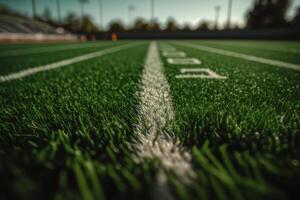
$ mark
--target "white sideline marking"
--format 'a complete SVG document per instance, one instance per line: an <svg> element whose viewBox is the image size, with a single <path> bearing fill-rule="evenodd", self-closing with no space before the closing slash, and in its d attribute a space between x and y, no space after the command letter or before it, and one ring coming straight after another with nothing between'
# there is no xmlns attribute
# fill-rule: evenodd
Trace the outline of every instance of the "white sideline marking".
<svg viewBox="0 0 300 200"><path fill-rule="evenodd" d="M102 50L87 54L68 59L49 64L41 66L39 66L23 70L22 70L18 72L3 76L0 76L0 83L22 78L28 76L33 75L33 74L54 69L65 66L69 65L83 61L90 59L108 54L128 48L139 45L140 43L136 44L128 44L110 48Z"/></svg>
<svg viewBox="0 0 300 200"><path fill-rule="evenodd" d="M191 47L192 48L201 50L209 52L216 53L232 57L234 57L242 59L256 62L270 65L297 70L300 70L300 65L298 65L290 63L280 61L264 58L259 57L245 54L239 53L234 52L220 49L209 47L201 45L196 45L185 43L176 42L176 44L183 46Z"/></svg>
<svg viewBox="0 0 300 200"><path fill-rule="evenodd" d="M182 57L180 58L185 57L186 57L186 56L185 52L175 52L177 51L174 52L164 51L163 54L164 57L176 57L174 58L178 57Z"/></svg>
<svg viewBox="0 0 300 200"><path fill-rule="evenodd" d="M102 44L104 43L95 43L93 44L76 44L60 45L56 46L40 47L24 49L13 50L0 53L0 57L17 56L21 55L36 54L48 52L59 51L72 49L78 49L89 48L108 45L108 43Z"/></svg>
<svg viewBox="0 0 300 200"><path fill-rule="evenodd" d="M181 75L176 75L176 78L180 79L191 78L209 79L227 79L227 77L226 76L222 76L207 68L183 68L179 71L183 74ZM206 75L202 74L205 73L206 73Z"/></svg>
<svg viewBox="0 0 300 200"><path fill-rule="evenodd" d="M288 48L286 47L282 48L277 46L269 47L263 46L265 47L263 47L259 45L260 46L252 45L250 46L246 44L240 44L232 43L228 44L228 42L214 42L214 44L219 44L228 46L245 47L258 48L256 49L267 50L281 52L295 53L296 54L300 53L300 49L292 48ZM281 49L278 49L279 48Z"/></svg>
<svg viewBox="0 0 300 200"><path fill-rule="evenodd" d="M202 63L201 61L195 58L168 58L167 61L170 64L178 65L182 64L189 65L198 65Z"/></svg>
<svg viewBox="0 0 300 200"><path fill-rule="evenodd" d="M295 53L300 53L300 49L290 48L285 50L288 52Z"/></svg>
<svg viewBox="0 0 300 200"><path fill-rule="evenodd" d="M172 170L177 175L179 179L185 183L190 183L191 179L190 178L194 175L190 164L191 156L188 152L184 152L179 145L170 135L171 129L169 126L170 121L174 120L175 115L173 109L169 86L163 72L163 67L159 55L156 42L151 42L146 59L142 77L142 87L140 92L139 123L137 124L135 134L137 134L140 142L135 145L138 155L137 161L141 162L147 158L159 158L165 170ZM158 182L162 189L167 182L167 178L163 170L159 173Z"/></svg>

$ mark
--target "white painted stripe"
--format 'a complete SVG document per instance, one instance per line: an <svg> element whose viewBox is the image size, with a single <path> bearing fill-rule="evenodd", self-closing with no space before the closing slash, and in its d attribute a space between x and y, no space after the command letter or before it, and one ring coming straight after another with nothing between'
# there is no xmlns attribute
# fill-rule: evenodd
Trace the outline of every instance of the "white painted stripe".
<svg viewBox="0 0 300 200"><path fill-rule="evenodd" d="M250 43L252 44L250 46L249 43L238 43L225 41L213 41L208 43L209 44L218 44L227 46L231 46L248 48L252 48L264 50L276 51L279 52L296 53L296 54L300 53L300 50L295 48L290 48L283 46L279 46L270 44L266 46L260 46L263 44L259 43L261 44Z"/></svg>
<svg viewBox="0 0 300 200"><path fill-rule="evenodd" d="M3 52L0 52L0 57L21 56L20 55L36 54L50 52L66 50L72 50L77 49L90 48L104 46L110 44L108 43L91 43L89 44L73 44L52 46L44 47L40 47L24 49L20 49Z"/></svg>
<svg viewBox="0 0 300 200"><path fill-rule="evenodd" d="M108 54L125 49L142 44L140 43L136 43L134 44L128 44L110 48L95 52L87 54L72 58L53 63L41 66L39 66L32 68L26 69L18 72L3 76L0 76L0 83L22 78L28 76L41 72L47 71L50 70L69 65L83 61Z"/></svg>
<svg viewBox="0 0 300 200"><path fill-rule="evenodd" d="M219 54L242 59L256 62L266 64L284 68L287 68L296 70L300 70L300 65L298 65L290 63L274 60L260 57L244 54L230 51L214 48L201 45L197 45L179 42L176 42L176 44L188 47L205 51Z"/></svg>
<svg viewBox="0 0 300 200"><path fill-rule="evenodd" d="M156 42L151 42L146 59L142 77L142 87L140 93L139 120L135 133L137 134L140 142L135 145L138 155L138 161L142 162L145 158L158 158L161 162L164 169L159 174L158 181L161 186L165 185L167 180L164 170L172 170L183 183L189 183L194 174L190 163L191 155L183 150L178 143L177 144L170 134L171 133L170 122L174 120L175 115L173 109L169 86L163 72L163 67L159 55Z"/></svg>
<svg viewBox="0 0 300 200"><path fill-rule="evenodd" d="M186 57L186 56L185 52L177 51L171 52L165 51L162 53L164 57L171 57L176 58L180 57L181 58Z"/></svg>
<svg viewBox="0 0 300 200"><path fill-rule="evenodd" d="M227 77L226 76L222 76L211 70L207 68L183 68L179 71L183 74L180 75L176 75L176 78L181 79L197 78L204 79L227 79Z"/></svg>
<svg viewBox="0 0 300 200"><path fill-rule="evenodd" d="M294 53L298 53L299 54L300 53L300 49L292 48L288 48L290 49L284 49L288 52Z"/></svg>
<svg viewBox="0 0 300 200"><path fill-rule="evenodd" d="M200 65L202 62L196 58L168 58L167 61L169 64L180 65Z"/></svg>

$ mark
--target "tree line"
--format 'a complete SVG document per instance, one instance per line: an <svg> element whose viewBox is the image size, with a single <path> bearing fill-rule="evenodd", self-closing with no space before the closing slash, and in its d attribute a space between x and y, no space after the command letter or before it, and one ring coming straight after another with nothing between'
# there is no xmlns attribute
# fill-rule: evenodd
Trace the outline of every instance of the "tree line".
<svg viewBox="0 0 300 200"><path fill-rule="evenodd" d="M286 15L291 4L291 0L255 0L251 9L247 11L245 17L247 29L272 28L293 27L300 27L300 5L296 10L295 14L292 18L288 19ZM206 20L201 20L196 27L192 27L188 24L179 25L174 18L169 18L164 25L155 20L148 21L142 18L137 18L129 28L120 20L114 20L109 24L107 32L129 32L162 31L173 32L186 31L184 32L193 31L202 31L217 30L214 22ZM43 14L35 17L36 20L43 21L56 27L58 26L62 27L71 32L76 33L80 32L91 33L95 33L104 30L102 30L96 25L91 16L85 15L78 16L75 12L70 12L59 22L54 19L49 8L45 8ZM7 7L0 6L0 14L11 15L21 17L28 17ZM231 24L231 26L225 28L236 29L240 29L239 25Z"/></svg>

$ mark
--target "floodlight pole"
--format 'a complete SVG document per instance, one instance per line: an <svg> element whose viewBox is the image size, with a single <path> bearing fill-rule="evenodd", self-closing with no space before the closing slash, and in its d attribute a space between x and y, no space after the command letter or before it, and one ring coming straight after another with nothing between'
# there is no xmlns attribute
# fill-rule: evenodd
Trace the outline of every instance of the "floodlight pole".
<svg viewBox="0 0 300 200"><path fill-rule="evenodd" d="M154 0L151 0L151 20L153 24L154 22Z"/></svg>
<svg viewBox="0 0 300 200"><path fill-rule="evenodd" d="M132 13L135 9L135 7L133 6L129 6L128 9L128 14L129 26L130 26L132 22L133 25L132 18Z"/></svg>
<svg viewBox="0 0 300 200"><path fill-rule="evenodd" d="M101 28L104 29L103 24L103 19L102 4L102 0L99 0L99 18L100 22L99 20L100 26L100 30Z"/></svg>
<svg viewBox="0 0 300 200"><path fill-rule="evenodd" d="M216 15L215 18L215 28L217 31L218 27L219 13L221 8L219 7L221 6L215 6Z"/></svg>
<svg viewBox="0 0 300 200"><path fill-rule="evenodd" d="M81 0L79 0L80 4L80 11L81 19L80 17L81 28L83 31L83 14L84 10L83 12L83 6L84 2Z"/></svg>
<svg viewBox="0 0 300 200"><path fill-rule="evenodd" d="M60 4L60 0L56 0L57 9L58 19L58 23L61 24L61 17Z"/></svg>
<svg viewBox="0 0 300 200"><path fill-rule="evenodd" d="M227 28L230 29L231 22L231 18L232 4L232 0L228 0L228 15L227 24Z"/></svg>
<svg viewBox="0 0 300 200"><path fill-rule="evenodd" d="M32 4L32 11L33 19L37 18L36 17L36 4L35 0L31 0Z"/></svg>
<svg viewBox="0 0 300 200"><path fill-rule="evenodd" d="M129 5L128 10L128 26L130 26L131 24L131 8ZM129 28L130 27L128 27L128 28Z"/></svg>
<svg viewBox="0 0 300 200"><path fill-rule="evenodd" d="M81 2L80 5L80 9L81 17L81 21L83 18L83 2Z"/></svg>

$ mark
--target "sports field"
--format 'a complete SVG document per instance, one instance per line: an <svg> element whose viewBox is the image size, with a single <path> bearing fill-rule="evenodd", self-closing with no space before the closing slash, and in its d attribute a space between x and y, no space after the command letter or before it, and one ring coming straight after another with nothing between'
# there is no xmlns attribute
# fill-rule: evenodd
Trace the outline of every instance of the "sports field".
<svg viewBox="0 0 300 200"><path fill-rule="evenodd" d="M97 200L108 199L159 199L163 200L184 199L250 199L298 199L300 191L300 42L272 41L186 40L161 40L157 41L131 41L55 44L0 44L0 199L71 199Z"/></svg>

